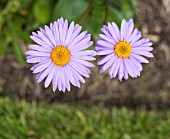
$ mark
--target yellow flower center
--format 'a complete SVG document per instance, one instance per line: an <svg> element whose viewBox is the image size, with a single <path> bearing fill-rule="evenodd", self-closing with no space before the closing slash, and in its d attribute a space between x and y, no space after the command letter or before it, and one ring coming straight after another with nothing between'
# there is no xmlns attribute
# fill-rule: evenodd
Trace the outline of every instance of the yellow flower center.
<svg viewBox="0 0 170 139"><path fill-rule="evenodd" d="M70 62L71 52L68 50L70 49L68 49L64 46L58 46L54 47L54 48L51 53L51 60L58 66L63 66Z"/></svg>
<svg viewBox="0 0 170 139"><path fill-rule="evenodd" d="M114 50L115 54L120 58L128 58L129 57L131 53L131 49L132 49L129 43L128 43L124 41L121 41L119 42L115 45Z"/></svg>

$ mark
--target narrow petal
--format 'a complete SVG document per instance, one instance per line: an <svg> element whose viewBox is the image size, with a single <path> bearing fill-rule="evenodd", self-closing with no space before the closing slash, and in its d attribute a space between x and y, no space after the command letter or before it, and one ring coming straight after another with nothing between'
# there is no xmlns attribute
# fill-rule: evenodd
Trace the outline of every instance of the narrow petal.
<svg viewBox="0 0 170 139"><path fill-rule="evenodd" d="M105 63L109 60L114 57L114 54L111 54L107 55L100 59L97 63L99 65L101 65Z"/></svg>
<svg viewBox="0 0 170 139"><path fill-rule="evenodd" d="M54 74L56 71L56 69L54 65L47 77L44 84L45 88L47 88L50 84L54 75Z"/></svg>
<svg viewBox="0 0 170 139"><path fill-rule="evenodd" d="M122 79L124 75L124 70L123 72L124 66L123 67L124 64L122 59L120 59L120 64L118 76L120 77L118 77L121 82L122 80Z"/></svg>

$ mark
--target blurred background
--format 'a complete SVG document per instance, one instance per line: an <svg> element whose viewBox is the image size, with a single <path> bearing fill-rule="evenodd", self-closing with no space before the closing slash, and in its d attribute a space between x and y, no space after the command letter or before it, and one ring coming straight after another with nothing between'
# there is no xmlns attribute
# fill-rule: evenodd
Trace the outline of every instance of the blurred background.
<svg viewBox="0 0 170 139"><path fill-rule="evenodd" d="M156 139L170 139L170 44L170 0L0 0L0 138L4 139L19 138L77 139ZM98 40L98 35L103 24L107 24L107 22L116 22L119 26L123 18L128 19L133 18L135 22L135 26L139 28L142 32L144 37L148 37L154 43L153 48L154 59L150 59L150 63L143 66L143 70L140 77L121 82L117 79L110 79L107 72L103 74L99 74L99 65L91 69L91 77L87 79L85 84L81 84L81 88L79 89L72 86L71 91L65 93L57 91L53 94L51 86L45 90L43 83L38 84L35 79L35 75L31 73L30 69L33 65L25 63L25 57L24 52L28 50L28 44L33 43L29 36L32 31L37 31L39 27L43 27L58 19L60 17L67 18L69 22L74 21L83 26L83 30L88 30L92 35L92 41ZM93 45L90 49L94 49Z"/></svg>

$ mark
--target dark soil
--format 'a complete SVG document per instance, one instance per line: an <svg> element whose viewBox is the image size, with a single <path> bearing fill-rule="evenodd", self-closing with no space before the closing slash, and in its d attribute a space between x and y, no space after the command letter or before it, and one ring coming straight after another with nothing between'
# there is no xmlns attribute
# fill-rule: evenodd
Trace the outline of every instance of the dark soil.
<svg viewBox="0 0 170 139"><path fill-rule="evenodd" d="M88 105L104 102L108 106L124 106L132 108L145 107L151 109L161 109L170 108L170 9L169 11L170 4L169 0L141 0L139 4L139 8L138 19L136 26L141 28L143 33L143 37L149 37L154 43L154 48L153 52L155 57L154 59L150 59L150 63L142 66L144 69L139 78L135 79L130 79L126 81L120 82L116 79L110 79L106 71L103 75L99 74L99 67L93 68L90 79L86 79L86 84L82 84L80 90L72 86L71 92L64 93L60 92L53 93L51 86L47 89L44 88L43 83L37 84L35 79L35 75L29 70L32 65L29 64L25 65L21 65L17 63L14 57L10 54L4 56L0 56L0 96L9 96L12 98L20 97L18 98L24 98L29 101L37 101L54 102L58 101L64 103L77 103L81 104ZM25 49L26 51L27 46L21 42L21 47L24 53Z"/></svg>

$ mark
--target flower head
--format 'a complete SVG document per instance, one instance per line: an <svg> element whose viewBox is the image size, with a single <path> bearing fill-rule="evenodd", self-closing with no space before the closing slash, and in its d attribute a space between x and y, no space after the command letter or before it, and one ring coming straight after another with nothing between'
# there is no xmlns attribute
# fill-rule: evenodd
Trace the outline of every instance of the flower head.
<svg viewBox="0 0 170 139"><path fill-rule="evenodd" d="M140 76L140 72L143 70L141 62L142 63L149 63L149 61L145 58L143 57L154 57L152 53L150 52L154 49L151 47L153 44L149 39L145 38L141 38L142 35L140 31L136 28L134 30L134 23L132 19L128 20L127 22L124 18L122 21L120 31L117 25L113 22L112 23L108 23L108 26L104 25L102 29L100 30L104 33L103 34L99 34L99 39L101 39L96 42L95 50L97 51L97 55L102 55L103 57L99 60L97 64L100 65L104 64L103 65L103 66L100 70L101 73L105 71L105 70L109 68L109 74L111 78L115 78L117 74L120 81L124 78L124 79L128 79L128 74L133 78L137 78L135 77Z"/></svg>
<svg viewBox="0 0 170 139"><path fill-rule="evenodd" d="M36 75L37 82L41 82L44 78L45 80L44 87L48 87L52 81L53 87L53 91L55 92L57 88L61 91L65 92L66 88L70 92L70 83L75 86L80 87L80 82L84 83L85 81L83 77L89 77L90 72L89 67L94 67L94 65L87 61L95 60L94 56L96 54L94 50L84 50L89 47L94 43L90 41L91 37L90 34L87 34L87 31L80 33L82 27L77 24L75 25L72 21L69 27L68 21L61 18L54 22L50 24L50 27L46 26L45 25L45 29L40 28L40 31L34 32L32 34L31 39L35 41L38 44L32 44L28 46L30 50L25 53L28 55L25 60L29 63L38 63L32 67L33 73L38 73L37 77Z"/></svg>

